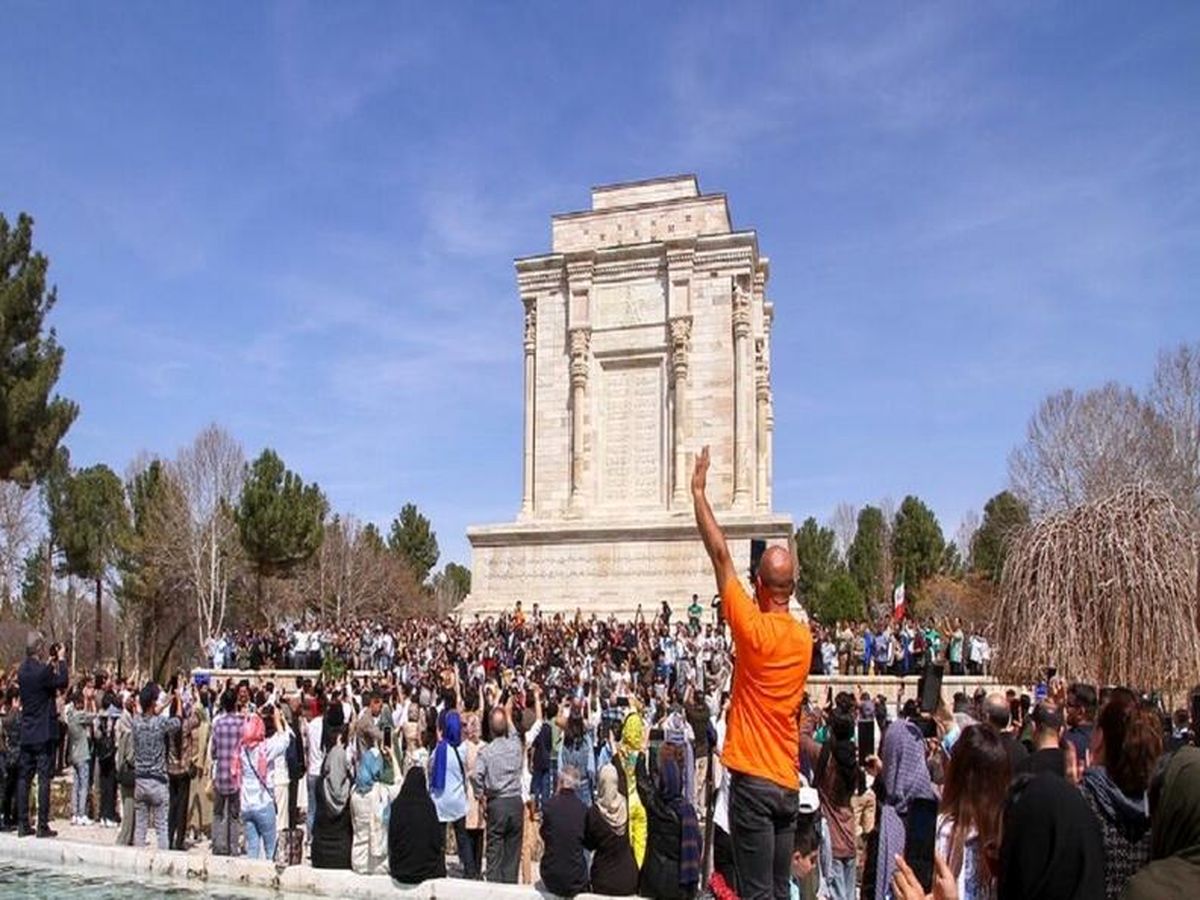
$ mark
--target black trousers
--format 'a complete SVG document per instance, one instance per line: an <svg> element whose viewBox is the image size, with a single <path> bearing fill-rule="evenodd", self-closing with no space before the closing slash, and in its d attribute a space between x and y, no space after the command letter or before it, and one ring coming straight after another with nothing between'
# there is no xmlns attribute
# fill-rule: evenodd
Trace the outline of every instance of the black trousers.
<svg viewBox="0 0 1200 900"><path fill-rule="evenodd" d="M463 828L463 834L467 836L467 842L470 846L470 857L475 860L475 874L466 876L470 878L479 878L484 877L484 828ZM455 840L459 839L456 831Z"/></svg>
<svg viewBox="0 0 1200 900"><path fill-rule="evenodd" d="M19 827L27 827L29 823L29 800L34 774L38 776L38 828L49 828L50 792L51 773L56 746L54 741L48 741L41 744L21 745L17 789L17 818Z"/></svg>
<svg viewBox="0 0 1200 900"><path fill-rule="evenodd" d="M798 790L785 788L766 779L733 771L730 784L730 833L738 882L738 894L741 900L788 900L790 892L791 861L798 808Z"/></svg>
<svg viewBox="0 0 1200 900"><path fill-rule="evenodd" d="M224 794L216 793L213 802L212 847L213 855L240 856L241 823L240 816L240 793Z"/></svg>
<svg viewBox="0 0 1200 900"><path fill-rule="evenodd" d="M16 826L18 822L16 812L19 775L19 751L10 750L7 768L0 775L5 782L4 801L0 811L3 815L3 823L8 826Z"/></svg>
<svg viewBox="0 0 1200 900"><path fill-rule="evenodd" d="M115 822L120 818L117 807L117 788L115 758L110 757L106 760L102 759L97 763L98 777L99 819Z"/></svg>
<svg viewBox="0 0 1200 900"><path fill-rule="evenodd" d="M185 848L191 782L192 778L190 774L170 774L168 781L169 796L168 809L168 832L170 849L181 850Z"/></svg>
<svg viewBox="0 0 1200 900"><path fill-rule="evenodd" d="M298 795L299 779L293 779L289 781L287 804L288 814L287 825L288 829L297 827L301 824L298 812Z"/></svg>
<svg viewBox="0 0 1200 900"><path fill-rule="evenodd" d="M474 880L479 878L481 862L479 857L481 832L477 830L467 830L466 825L466 818L464 817L452 823L454 831L458 857L463 868L465 878Z"/></svg>
<svg viewBox="0 0 1200 900"><path fill-rule="evenodd" d="M517 884L524 825L524 806L520 797L489 799L487 805L486 845L487 867L487 881L492 882Z"/></svg>

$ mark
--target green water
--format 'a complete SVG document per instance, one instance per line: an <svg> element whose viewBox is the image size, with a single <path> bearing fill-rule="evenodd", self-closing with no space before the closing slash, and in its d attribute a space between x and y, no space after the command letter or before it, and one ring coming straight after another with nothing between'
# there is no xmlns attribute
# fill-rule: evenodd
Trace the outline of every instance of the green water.
<svg viewBox="0 0 1200 900"><path fill-rule="evenodd" d="M90 900L148 900L162 898L177 900L243 900L248 897L263 900L280 900L288 895L253 889L237 889L185 884L150 877L134 878L18 864L0 861L0 898L28 898L32 900L74 900L81 897Z"/></svg>

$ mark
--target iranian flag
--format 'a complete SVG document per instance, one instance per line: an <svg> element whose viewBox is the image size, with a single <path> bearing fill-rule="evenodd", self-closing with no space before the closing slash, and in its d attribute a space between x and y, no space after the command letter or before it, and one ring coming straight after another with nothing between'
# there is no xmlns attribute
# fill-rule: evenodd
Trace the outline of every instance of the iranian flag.
<svg viewBox="0 0 1200 900"><path fill-rule="evenodd" d="M903 619L906 611L906 602L904 576L902 573L895 585L893 593L893 617L895 621L899 621Z"/></svg>

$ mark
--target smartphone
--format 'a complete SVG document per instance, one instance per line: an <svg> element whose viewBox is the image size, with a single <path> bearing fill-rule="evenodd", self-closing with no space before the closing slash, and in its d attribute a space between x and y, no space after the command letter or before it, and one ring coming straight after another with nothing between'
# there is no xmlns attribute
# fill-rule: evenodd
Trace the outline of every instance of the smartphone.
<svg viewBox="0 0 1200 900"><path fill-rule="evenodd" d="M393 735L393 730L390 726L384 728L383 733L384 746L390 749L392 747Z"/></svg>
<svg viewBox="0 0 1200 900"><path fill-rule="evenodd" d="M875 754L875 722L871 720L860 720L857 724L857 736L858 758L860 764L865 764L866 758Z"/></svg>
<svg viewBox="0 0 1200 900"><path fill-rule="evenodd" d="M936 841L936 827L939 801L923 798L910 801L905 830L905 845L904 858L921 885L923 891L927 893L932 890L934 870L934 857Z"/></svg>

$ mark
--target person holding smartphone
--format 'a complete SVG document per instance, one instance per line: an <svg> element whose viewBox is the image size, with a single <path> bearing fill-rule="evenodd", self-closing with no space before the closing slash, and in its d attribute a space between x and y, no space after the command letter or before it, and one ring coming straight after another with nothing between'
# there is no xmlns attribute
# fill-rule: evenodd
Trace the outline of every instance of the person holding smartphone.
<svg viewBox="0 0 1200 900"><path fill-rule="evenodd" d="M26 657L19 669L17 677L22 711L17 802L18 837L34 834L30 826L28 804L32 778L36 772L38 779L38 819L36 834L38 838L51 838L58 835L49 825L51 768L56 735L56 699L58 691L65 690L69 683L67 667L62 645L56 643L47 650L44 638L40 633L31 632L27 638Z"/></svg>

